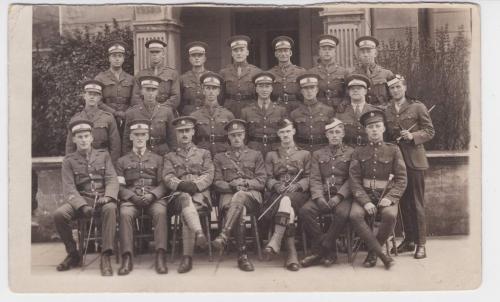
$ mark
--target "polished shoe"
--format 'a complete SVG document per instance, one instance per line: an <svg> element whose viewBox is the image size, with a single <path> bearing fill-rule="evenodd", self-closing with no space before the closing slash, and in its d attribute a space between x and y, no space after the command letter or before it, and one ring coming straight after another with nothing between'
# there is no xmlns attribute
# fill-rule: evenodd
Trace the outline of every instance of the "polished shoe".
<svg viewBox="0 0 500 302"><path fill-rule="evenodd" d="M204 232L200 231L195 234L196 246L204 250L205 249L207 248L208 244L206 237L203 233Z"/></svg>
<svg viewBox="0 0 500 302"><path fill-rule="evenodd" d="M133 265L132 258L130 254L131 253L125 253L122 257L122 264L118 271L118 275L124 276L122 275L128 275L133 269Z"/></svg>
<svg viewBox="0 0 500 302"><path fill-rule="evenodd" d="M383 263L386 270L388 270L393 266L394 262L393 258L389 256L385 255L381 258L381 259Z"/></svg>
<svg viewBox="0 0 500 302"><path fill-rule="evenodd" d="M104 276L112 276L113 274L113 270L111 264L110 255L106 254L102 254L101 257L100 265L101 275Z"/></svg>
<svg viewBox="0 0 500 302"><path fill-rule="evenodd" d="M223 252L227 245L227 236L223 233L220 234L220 235L215 238L212 242L212 248L213 246L214 250L219 251L219 253L221 253Z"/></svg>
<svg viewBox="0 0 500 302"><path fill-rule="evenodd" d="M371 252L368 252L367 256L364 261L363 264L364 267L370 268L375 266L377 262L377 257L375 253L370 251Z"/></svg>
<svg viewBox="0 0 500 302"><path fill-rule="evenodd" d="M187 255L183 256L181 261L177 270L179 274L180 273L185 273L189 272L192 268L192 257L190 256L185 256Z"/></svg>
<svg viewBox="0 0 500 302"><path fill-rule="evenodd" d="M69 254L68 254L64 260L56 267L57 271L64 271L68 270L73 267L77 267L81 266L81 257L79 253L78 252L74 252Z"/></svg>
<svg viewBox="0 0 500 302"><path fill-rule="evenodd" d="M321 262L325 267L329 267L336 263L337 259L337 255L334 253L329 253L325 255L321 261Z"/></svg>
<svg viewBox="0 0 500 302"><path fill-rule="evenodd" d="M425 245L417 245L416 250L414 256L415 259L421 259L426 258L426 252Z"/></svg>
<svg viewBox="0 0 500 302"><path fill-rule="evenodd" d="M248 258L247 254L245 253L243 254L241 254L238 258L238 266L240 270L248 272L253 271L254 271L254 267L253 265Z"/></svg>
<svg viewBox="0 0 500 302"><path fill-rule="evenodd" d="M297 271L301 268L300 267L295 246L295 237L288 237L286 238L287 250L287 257L286 262L285 264L287 269L291 271Z"/></svg>
<svg viewBox="0 0 500 302"><path fill-rule="evenodd" d="M300 261L300 265L303 267L308 267L320 264L322 259L321 255L317 254L312 254L308 256L307 256Z"/></svg>
<svg viewBox="0 0 500 302"><path fill-rule="evenodd" d="M164 250L163 249L159 249L156 253L155 262L155 271L159 274L166 274L168 273L168 269L166 265L166 255Z"/></svg>
<svg viewBox="0 0 500 302"><path fill-rule="evenodd" d="M264 260L267 261L271 261L274 256L278 255L278 253L274 251L275 250L271 247L270 246L266 246L263 251Z"/></svg>
<svg viewBox="0 0 500 302"><path fill-rule="evenodd" d="M415 251L415 243L411 241L407 240L403 240L398 246L397 249L397 253L400 254L406 252L411 252ZM391 250L391 254L396 254L395 252L395 248L393 247Z"/></svg>

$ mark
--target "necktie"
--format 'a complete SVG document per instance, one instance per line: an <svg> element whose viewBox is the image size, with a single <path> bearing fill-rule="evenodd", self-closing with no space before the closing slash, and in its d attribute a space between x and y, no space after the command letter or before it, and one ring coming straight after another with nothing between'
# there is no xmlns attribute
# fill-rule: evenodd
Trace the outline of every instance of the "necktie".
<svg viewBox="0 0 500 302"><path fill-rule="evenodd" d="M357 120L358 118L358 121L361 114L360 105L355 105L355 114Z"/></svg>
<svg viewBox="0 0 500 302"><path fill-rule="evenodd" d="M238 66L237 69L237 73L238 77L241 77L242 70L240 66Z"/></svg>

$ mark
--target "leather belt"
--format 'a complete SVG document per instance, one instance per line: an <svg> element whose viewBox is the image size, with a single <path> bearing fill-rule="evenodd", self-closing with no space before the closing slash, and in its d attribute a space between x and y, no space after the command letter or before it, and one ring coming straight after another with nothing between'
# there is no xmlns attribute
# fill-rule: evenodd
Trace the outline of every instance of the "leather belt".
<svg viewBox="0 0 500 302"><path fill-rule="evenodd" d="M106 97L105 100L111 103L125 104L128 103L128 99L130 98L124 97Z"/></svg>
<svg viewBox="0 0 500 302"><path fill-rule="evenodd" d="M80 192L93 192L94 190L97 191L104 188L104 185L102 180L95 180L93 181L84 183L84 184L77 185L77 190Z"/></svg>
<svg viewBox="0 0 500 302"><path fill-rule="evenodd" d="M219 136L212 134L213 135L199 137L200 140L203 141L207 141L211 143L219 142L223 143L227 141L227 137L225 136Z"/></svg>
<svg viewBox="0 0 500 302"><path fill-rule="evenodd" d="M140 186L156 186L156 179L152 179L142 178L141 179L137 179L129 182L128 180L127 182L127 186L131 186L135 187Z"/></svg>
<svg viewBox="0 0 500 302"><path fill-rule="evenodd" d="M328 144L328 139L324 137L315 137L305 138L297 137L296 140L297 143L312 145Z"/></svg>
<svg viewBox="0 0 500 302"><path fill-rule="evenodd" d="M159 145L166 143L166 138L159 137L161 138L150 137L149 142L150 142L150 146L154 146Z"/></svg>
<svg viewBox="0 0 500 302"><path fill-rule="evenodd" d="M358 136L355 137L345 138L345 143L357 146L365 146L367 144L365 139L363 139L363 137L358 135Z"/></svg>
<svg viewBox="0 0 500 302"><path fill-rule="evenodd" d="M264 135L262 136L249 136L249 141L252 141L264 144L270 144L277 143L279 142L279 138L276 136L270 136Z"/></svg>
<svg viewBox="0 0 500 302"><path fill-rule="evenodd" d="M79 193L81 196L94 199L95 197L95 193L83 191L79 191ZM97 195L98 197L103 196L104 193L102 192L97 192Z"/></svg>
<svg viewBox="0 0 500 302"><path fill-rule="evenodd" d="M298 101L298 100L295 94L292 94L284 93L280 95L278 99L278 103L285 103L293 101Z"/></svg>
<svg viewBox="0 0 500 302"><path fill-rule="evenodd" d="M225 98L228 99L236 101L242 101L253 100L254 96L252 95L242 95L238 93L239 94L231 95L227 94L226 93Z"/></svg>
<svg viewBox="0 0 500 302"><path fill-rule="evenodd" d="M370 179L364 178L363 181L363 187L367 188L368 189L383 190L387 185L388 181L386 180Z"/></svg>

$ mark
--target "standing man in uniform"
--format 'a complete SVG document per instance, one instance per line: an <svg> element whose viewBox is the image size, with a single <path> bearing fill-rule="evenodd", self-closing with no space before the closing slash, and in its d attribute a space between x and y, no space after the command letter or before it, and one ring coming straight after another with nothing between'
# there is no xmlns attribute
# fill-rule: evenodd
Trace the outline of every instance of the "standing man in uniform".
<svg viewBox="0 0 500 302"><path fill-rule="evenodd" d="M275 150L279 145L279 139L277 135L277 123L281 120L287 117L287 112L286 108L271 101L271 94L273 90L274 75L269 72L260 72L255 75L253 79L256 88L257 100L254 104L247 107L242 110L242 119L246 121L248 126L248 146L255 150L261 151L264 157L270 151Z"/></svg>
<svg viewBox="0 0 500 302"><path fill-rule="evenodd" d="M353 148L343 144L343 139L345 135L344 124L339 119L333 118L330 123L325 126L325 134L330 144L312 153L310 182L311 198L299 211L299 218L311 241L312 254L301 260L301 266L306 267L322 263L323 265L328 267L335 263L337 259L336 248L336 240L348 220L351 207L351 189L348 181L349 175L349 167ZM331 224L327 233L323 234L321 227L317 219L320 214L325 214L333 212L333 219Z"/></svg>
<svg viewBox="0 0 500 302"><path fill-rule="evenodd" d="M279 63L268 71L275 76L273 88L273 99L280 105L286 108L288 114L289 113L296 109L301 103L299 99L300 91L299 85L296 82L297 77L305 72L305 69L296 65L292 64L291 60L292 54L292 48L294 44L293 39L287 36L278 36L272 42L272 46L275 51L275 56Z"/></svg>
<svg viewBox="0 0 500 302"><path fill-rule="evenodd" d="M241 109L251 104L255 97L255 87L252 79L255 75L262 70L246 61L249 54L248 46L251 40L248 36L242 35L237 35L229 38L228 44L231 48L231 52L233 63L220 70L220 75L224 78L225 84L224 107L230 110L237 118L241 118Z"/></svg>
<svg viewBox="0 0 500 302"><path fill-rule="evenodd" d="M162 80L154 76L145 76L138 79L141 86L141 101L127 110L125 121L126 127L124 131L122 151L126 154L132 150L132 142L130 139L130 123L135 120L140 119L145 119L150 121L149 142L149 146L151 151L161 156L169 152L170 148L175 146L175 137L171 128L171 123L174 119L174 115L171 107L157 102L157 97Z"/></svg>
<svg viewBox="0 0 500 302"><path fill-rule="evenodd" d="M324 104L331 107L336 111L345 96L345 90L344 81L348 74L349 73L347 69L337 64L336 59L336 49L340 42L336 36L324 34L326 35L321 35L316 39L319 49L319 55L318 64L307 71L310 73L318 74L320 76L319 87L318 100Z"/></svg>
<svg viewBox="0 0 500 302"><path fill-rule="evenodd" d="M214 158L215 172L214 184L216 192L220 193L220 207L224 216L224 225L220 234L212 243L215 249L223 252L233 229L237 243L238 253L238 267L244 271L253 271L254 268L247 255L245 237L245 216L249 213L258 213L262 202L262 194L265 188L266 174L263 157L261 152L248 148L245 144L246 128L246 122L243 120L234 119L227 124L225 128L227 130L228 138L231 144L230 150L216 154Z"/></svg>
<svg viewBox="0 0 500 302"><path fill-rule="evenodd" d="M388 105L389 98L386 87L387 80L393 76L392 71L385 69L376 63L375 60L377 56L377 49L379 42L376 38L369 36L362 36L355 41L355 43L358 48L358 56L360 63L355 69L353 73L366 75L370 79L372 86L367 99L368 103L379 107L383 109Z"/></svg>
<svg viewBox="0 0 500 302"><path fill-rule="evenodd" d="M407 187L401 199L401 207L405 236L404 240L398 247L398 252L415 251L414 258L421 259L426 257L426 252L425 248L426 238L425 200L424 196L425 192L425 177L424 172L429 166L423 144L433 138L435 131L428 111L425 105L419 101L406 96L407 85L405 80L401 75L396 75L387 82L388 89L391 96L391 101L385 112L387 119L389 140L399 145L401 151L406 164L408 183Z"/></svg>
<svg viewBox="0 0 500 302"><path fill-rule="evenodd" d="M383 111L376 109L365 113L359 118L368 135L369 144L356 148L352 155L349 172L349 180L353 196L352 206L349 218L356 232L369 248L369 252L363 264L366 267L375 267L378 257L382 260L387 270L392 266L393 260L390 256L383 253L382 247L394 230L398 211L398 203L406 187L407 180L405 164L401 152L396 145L384 142L383 137L385 130L385 117ZM367 214L372 225L377 214L381 220L376 237L366 221ZM395 178L390 180L391 173Z"/></svg>
<svg viewBox="0 0 500 302"><path fill-rule="evenodd" d="M164 156L163 180L167 188L174 192L175 196L168 206L172 213L181 215L182 224L183 256L178 268L178 273L184 273L189 272L192 268L192 257L195 243L202 248L207 247L207 240L202 230L198 210L205 209L210 209L211 205L210 193L209 189L213 181L214 175L214 167L211 155L208 150L198 148L192 141L195 131L196 119L190 116L185 116L174 119L173 124L176 130L178 145L177 149Z"/></svg>
<svg viewBox="0 0 500 302"><path fill-rule="evenodd" d="M145 46L148 50L150 63L150 67L139 71L136 76L132 94L132 105L141 104L141 91L140 78L144 76L155 76L161 79L158 95L158 102L170 106L173 112L176 112L180 102L180 90L179 77L177 71L171 67L164 66L164 60L166 53L166 43L160 40L154 39L146 41Z"/></svg>
<svg viewBox="0 0 500 302"><path fill-rule="evenodd" d="M192 67L192 69L181 75L180 81L181 93L181 101L179 109L182 115L189 115L194 111L200 109L203 104L204 96L200 76L209 71L205 70L206 54L208 46L205 42L195 41L186 45L189 56L189 61Z"/></svg>
<svg viewBox="0 0 500 302"><path fill-rule="evenodd" d="M309 151L315 151L328 144L328 141L324 134L325 125L329 123L330 119L334 117L335 113L334 109L318 101L317 96L319 90L318 85L320 77L316 74L303 74L296 79L301 88L301 93L303 97L303 104L302 104L290 114L292 121L296 123L297 131L296 141L300 147Z"/></svg>
<svg viewBox="0 0 500 302"><path fill-rule="evenodd" d="M110 257L113 253L114 241L116 229L116 213L117 207L116 203L119 187L116 173L110 155L106 150L93 148L92 121L82 119L72 121L69 126L73 141L76 145L76 151L66 155L62 163L62 186L65 203L54 212L54 220L57 231L65 247L68 254L64 261L57 266L57 271L65 271L81 265L81 256L72 235L72 226L71 221L83 217L91 218L95 210L100 212L102 243L102 252L100 260L101 276L109 276L113 275ZM85 237L89 234L81 234Z"/></svg>
<svg viewBox="0 0 500 302"><path fill-rule="evenodd" d="M95 80L102 82L104 86L102 94L103 98L99 105L100 109L110 113L115 117L117 125L120 131L120 135L122 134L125 120L125 111L129 108L134 81L133 76L125 72L122 68L124 61L127 44L121 41L113 41L108 46L108 50L110 66L108 70L99 73L95 78Z"/></svg>
<svg viewBox="0 0 500 302"><path fill-rule="evenodd" d="M163 158L147 149L146 145L149 138L150 120L136 120L129 123L131 141L133 146L132 151L120 158L117 163L116 170L120 184L119 197L121 201L120 208L120 222L119 226L120 246L122 254L122 262L118 275L127 275L133 270L133 241L135 220L140 212L145 212L152 217L152 226L154 230L154 239L156 254L155 269L158 274L167 274L165 259L167 244L167 219L166 202L163 198L167 190L162 181L163 163Z"/></svg>
<svg viewBox="0 0 500 302"><path fill-rule="evenodd" d="M279 254L283 237L286 237L287 251L286 268L291 271L299 271L299 263L295 246L295 218L300 209L310 199L309 188L310 162L311 156L309 151L300 149L295 145L294 138L296 131L292 122L288 119L284 119L278 123L278 135L281 141L281 145L277 150L267 153L265 161L266 171L268 176L267 185L267 189L273 194L269 200L272 201L281 196L279 200L268 213L268 217L272 217L275 223L274 227L274 231L264 250L267 259L269 259L274 255ZM264 204L265 209L271 205Z"/></svg>
<svg viewBox="0 0 500 302"><path fill-rule="evenodd" d="M204 96L204 101L201 108L191 113L191 115L197 120L196 139L197 145L201 148L209 150L212 156L220 152L224 152L229 147L224 128L234 117L233 113L227 109L219 105L218 100L223 83L223 79L219 74L210 72L203 74L200 78Z"/></svg>
<svg viewBox="0 0 500 302"><path fill-rule="evenodd" d="M114 164L120 156L121 149L121 145L119 133L115 119L112 114L102 110L97 107L101 100L104 84L95 80L88 80L82 84L84 91L83 97L85 101L85 106L83 110L75 114L70 120L70 124L77 120L89 120L93 123L92 132L92 147L96 149L104 149L108 151ZM68 131L66 142L65 154L69 154L75 152L77 149L76 143L74 143L72 131Z"/></svg>
<svg viewBox="0 0 500 302"><path fill-rule="evenodd" d="M366 96L370 87L370 81L366 76L359 74L351 74L346 79L349 101L344 102L337 107L336 118L340 119L344 124L345 133L344 142L348 145L352 147L362 146L366 145L368 141L367 134L359 119L363 113L376 109L373 105L368 104L366 101Z"/></svg>

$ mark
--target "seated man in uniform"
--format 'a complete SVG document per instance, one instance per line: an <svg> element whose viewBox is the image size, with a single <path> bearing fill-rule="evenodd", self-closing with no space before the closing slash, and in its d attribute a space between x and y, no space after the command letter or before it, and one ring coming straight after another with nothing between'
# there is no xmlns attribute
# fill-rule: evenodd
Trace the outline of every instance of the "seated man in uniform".
<svg viewBox="0 0 500 302"><path fill-rule="evenodd" d="M110 257L113 251L116 228L116 203L119 187L116 173L109 154L106 150L92 148L93 137L92 132L92 122L88 120L75 120L68 125L72 135L72 140L78 150L66 155L62 163L62 179L63 193L66 203L59 207L54 214L55 226L68 254L64 261L57 266L57 271L63 271L81 265L81 256L77 249L72 233L71 220L85 217L90 218L94 213L94 209L99 209L102 223L102 250L100 267L102 276L109 276L113 275Z"/></svg>
<svg viewBox="0 0 500 302"><path fill-rule="evenodd" d="M174 119L173 124L176 130L178 146L176 150L164 156L163 180L167 188L175 192L172 200L168 206L168 211L172 210L176 214L180 213L182 221L183 257L178 269L179 274L189 272L192 268L192 258L195 242L200 248L205 248L207 244L207 240L202 230L199 216L197 210L206 209L210 209L211 205L210 194L209 188L212 184L214 176L214 167L211 155L208 150L198 148L192 141L195 132L194 128L196 123L196 119L190 116L185 116Z"/></svg>
<svg viewBox="0 0 500 302"><path fill-rule="evenodd" d="M133 267L132 257L133 253L133 237L134 233L133 226L140 211L148 213L152 218L152 226L154 230L154 238L156 254L155 269L157 273L162 274L168 273L165 261L165 256L167 245L167 226L166 201L162 199L166 193L166 188L162 181L163 158L147 149L146 144L149 138L150 120L136 120L129 123L130 137L133 147L130 152L119 159L116 168L120 185L119 196L121 201L120 210L120 224L119 231L122 256L122 265L118 272L119 275L127 275L132 271Z"/></svg>
<svg viewBox="0 0 500 302"><path fill-rule="evenodd" d="M333 118L330 124L325 125L325 134L329 141L329 145L312 153L310 182L311 198L299 211L299 218L311 240L312 254L304 258L301 262L302 267L307 267L321 263L326 266L329 266L336 262L337 257L336 252L336 239L348 220L351 207L351 192L348 180L349 172L349 166L353 148L343 144L343 139L345 134L344 125L340 120ZM317 219L320 214L333 212L333 220L327 233L323 235L320 225Z"/></svg>
<svg viewBox="0 0 500 302"><path fill-rule="evenodd" d="M349 217L355 230L368 247L369 251L364 263L364 267L375 267L378 257L382 260L387 270L393 265L393 259L382 252L382 246L394 230L398 209L398 203L406 187L407 180L406 167L400 150L397 145L384 142L383 137L385 130L385 116L383 111L376 109L365 113L360 117L360 121L367 131L369 144L356 148L352 155L349 172L349 179L354 199ZM369 214L372 226L378 213L381 220L376 237L364 218Z"/></svg>
<svg viewBox="0 0 500 302"><path fill-rule="evenodd" d="M245 126L246 122L238 119L234 119L225 126L231 146L230 150L225 152L216 154L214 158L215 172L215 178L214 182L215 188L220 194L220 206L225 215L223 228L220 234L213 242L213 246L220 251L223 251L233 228L235 228L235 235L238 247L238 267L244 271L253 271L254 268L247 255L245 241L245 222L244 218L247 212L257 213L262 202L262 192L265 188L266 174L263 157L261 152L248 148L244 143L246 134Z"/></svg>

